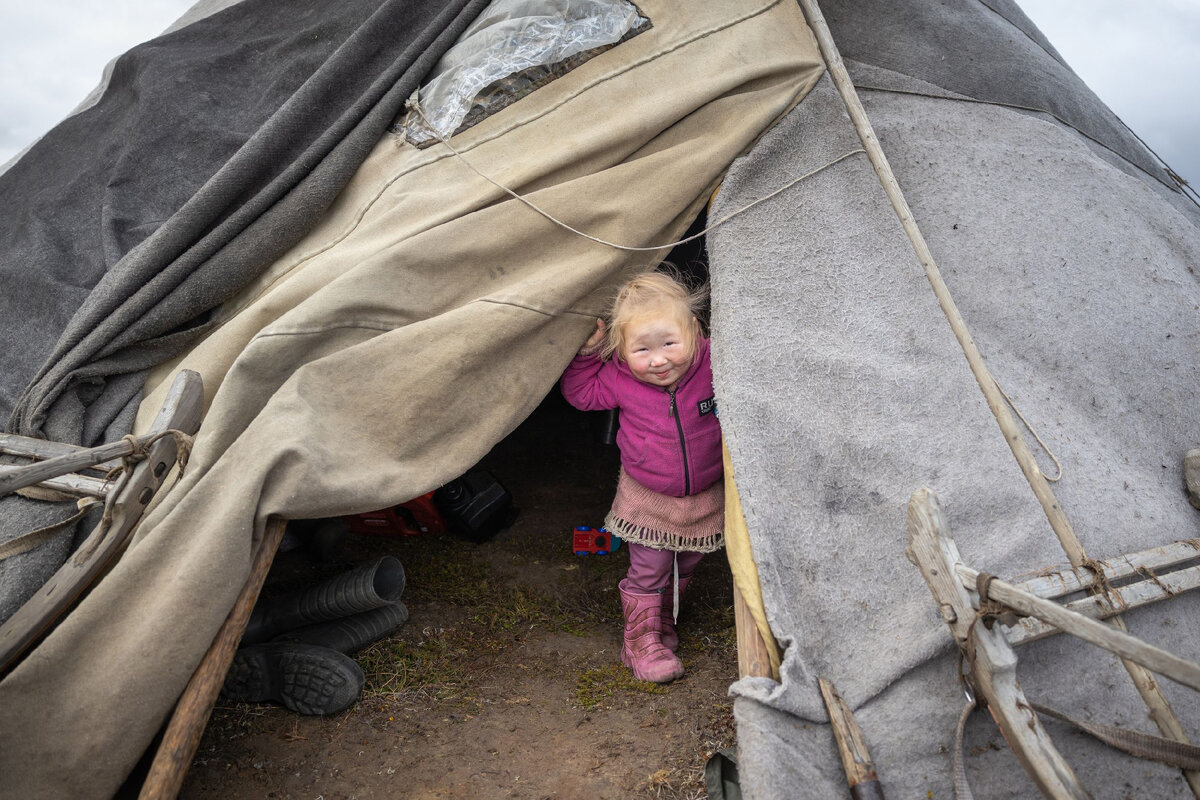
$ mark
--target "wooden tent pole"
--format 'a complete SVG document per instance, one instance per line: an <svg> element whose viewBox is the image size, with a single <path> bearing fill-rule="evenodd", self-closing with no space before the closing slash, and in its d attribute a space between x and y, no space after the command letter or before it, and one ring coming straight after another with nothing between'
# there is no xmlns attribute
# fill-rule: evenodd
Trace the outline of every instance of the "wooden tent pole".
<svg viewBox="0 0 1200 800"><path fill-rule="evenodd" d="M1087 557L1081 544L1019 430L998 386L989 371L944 281L925 240L916 223L849 76L816 0L798 0L813 31L834 83L839 92L871 163L920 261L929 282L994 416L1020 467L1042 507L1071 564L1077 567L1086 567ZM1181 742L1189 741L1182 726L1152 675L1140 665L1121 659L1163 735ZM1184 771L1194 795L1200 799L1200 772ZM1124 623L1115 616L1111 623L1124 630Z"/></svg>
<svg viewBox="0 0 1200 800"><path fill-rule="evenodd" d="M818 677L818 685L828 712L835 741L847 780L852 800L885 800L881 784L870 756L861 730L851 711L832 682L823 677Z"/></svg>
<svg viewBox="0 0 1200 800"><path fill-rule="evenodd" d="M836 48L816 0L800 0L827 64L831 77L841 96L870 161L919 259L927 278L992 412L1072 565L1081 567L1086 557L1079 541L1023 437L995 381L991 375L943 279L939 269L915 220Z"/></svg>
<svg viewBox="0 0 1200 800"><path fill-rule="evenodd" d="M733 584L735 620L739 673L739 677L772 677L770 658L767 646L752 614L749 609L736 580Z"/></svg>
<svg viewBox="0 0 1200 800"><path fill-rule="evenodd" d="M286 528L286 520L273 516L267 521L265 531L251 565L250 573L230 613L184 691L169 722L139 795L139 800L171 800L178 795L230 666L264 582Z"/></svg>

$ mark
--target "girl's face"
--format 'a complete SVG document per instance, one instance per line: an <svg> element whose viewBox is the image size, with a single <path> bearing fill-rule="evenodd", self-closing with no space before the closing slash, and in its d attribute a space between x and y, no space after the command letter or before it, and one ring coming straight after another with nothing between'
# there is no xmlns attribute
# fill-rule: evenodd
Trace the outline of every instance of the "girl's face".
<svg viewBox="0 0 1200 800"><path fill-rule="evenodd" d="M673 317L655 316L629 322L624 329L625 359L636 378L646 383L672 390L686 373L692 362L694 353L694 334L688 325L686 329Z"/></svg>

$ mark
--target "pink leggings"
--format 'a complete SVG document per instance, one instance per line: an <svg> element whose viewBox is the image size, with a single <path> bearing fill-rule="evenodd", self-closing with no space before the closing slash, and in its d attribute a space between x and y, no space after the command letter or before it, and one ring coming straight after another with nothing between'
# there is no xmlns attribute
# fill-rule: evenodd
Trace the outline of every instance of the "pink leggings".
<svg viewBox="0 0 1200 800"><path fill-rule="evenodd" d="M692 551L676 551L656 549L633 543L628 543L630 562L627 577L630 589L644 594L671 588L675 562L678 558L678 571L681 579L690 577L704 554Z"/></svg>

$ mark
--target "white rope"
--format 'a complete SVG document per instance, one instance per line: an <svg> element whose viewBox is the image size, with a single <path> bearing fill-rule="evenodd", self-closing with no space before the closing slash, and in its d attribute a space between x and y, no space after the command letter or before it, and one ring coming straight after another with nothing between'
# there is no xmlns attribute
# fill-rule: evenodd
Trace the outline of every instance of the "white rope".
<svg viewBox="0 0 1200 800"><path fill-rule="evenodd" d="M1056 468L1056 475L1052 477L1044 475L1047 482L1058 482L1063 476L1063 466L1055 454L1042 439L1039 434L1031 425L1017 406L1000 385L993 375L993 383L1023 424L1054 463Z"/></svg>
<svg viewBox="0 0 1200 800"><path fill-rule="evenodd" d="M773 192L750 203L723 217L698 233L677 241L650 247L634 247L607 241L574 228L541 208L528 199L495 180L478 169L460 152L451 145L447 137L436 131L426 117L418 100L409 100L409 106L435 134L441 142L463 163L480 177L553 223L579 236L602 245L628 252L650 252L672 248L699 238L759 204L771 199L795 185L854 155L867 152L862 148L854 149L811 171L788 182Z"/></svg>

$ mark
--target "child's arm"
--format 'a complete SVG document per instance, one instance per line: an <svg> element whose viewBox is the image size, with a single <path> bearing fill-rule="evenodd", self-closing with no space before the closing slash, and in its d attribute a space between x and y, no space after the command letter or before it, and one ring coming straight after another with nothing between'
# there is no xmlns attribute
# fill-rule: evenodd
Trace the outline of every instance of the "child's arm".
<svg viewBox="0 0 1200 800"><path fill-rule="evenodd" d="M605 324L602 319L597 319L597 327L565 371L561 379L561 388L564 396L572 406L584 411L610 409L619 406L611 380L612 370L596 354L605 336Z"/></svg>

